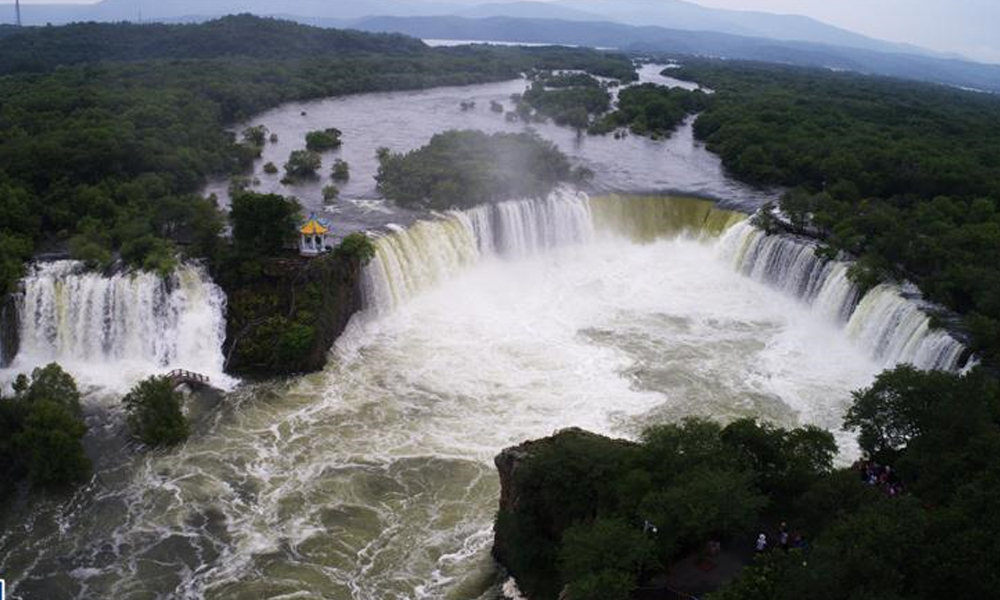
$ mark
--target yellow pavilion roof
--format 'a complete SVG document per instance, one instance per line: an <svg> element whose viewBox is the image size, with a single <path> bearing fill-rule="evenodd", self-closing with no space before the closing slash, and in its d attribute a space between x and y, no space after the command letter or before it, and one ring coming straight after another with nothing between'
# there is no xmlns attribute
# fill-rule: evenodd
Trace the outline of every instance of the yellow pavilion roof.
<svg viewBox="0 0 1000 600"><path fill-rule="evenodd" d="M304 235L322 235L328 233L329 230L321 224L315 219L311 219L305 223L299 231Z"/></svg>

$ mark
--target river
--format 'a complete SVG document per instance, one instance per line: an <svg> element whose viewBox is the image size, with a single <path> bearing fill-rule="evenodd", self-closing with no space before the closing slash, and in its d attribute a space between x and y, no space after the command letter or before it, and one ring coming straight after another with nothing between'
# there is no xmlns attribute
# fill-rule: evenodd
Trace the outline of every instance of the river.
<svg viewBox="0 0 1000 600"><path fill-rule="evenodd" d="M377 229L391 223L407 224L418 216L387 205L376 190L374 178L378 168L377 149L384 147L399 153L422 147L435 134L451 129L476 129L488 132L518 132L532 130L556 144L575 163L595 171L594 192L681 192L713 199L749 212L776 196L773 191L755 189L726 176L719 159L694 138L691 118L681 125L671 138L658 142L636 135L617 140L610 136L590 136L550 123L509 123L503 114L491 112L491 102L498 102L511 109L510 95L525 92L529 82L522 79L497 83L416 91L356 95L283 105L232 128L237 133L252 125L263 125L278 135L278 142L265 145L262 157L256 161L253 177L260 181L252 190L296 196L308 212L329 213L338 237L357 230ZM282 167L292 151L304 148L306 133L334 126L342 131L343 148L324 154L320 177L300 181L292 185L282 185ZM345 160L350 164L351 180L340 187L340 199L328 207L323 204L322 188L330 183L328 175L335 159ZM661 75L663 65L642 65L639 82L689 87L693 84ZM222 205L229 205L228 179L211 181L203 193L217 195ZM262 168L270 161L280 168L277 174L267 174ZM475 109L462 111L461 102L475 101Z"/></svg>

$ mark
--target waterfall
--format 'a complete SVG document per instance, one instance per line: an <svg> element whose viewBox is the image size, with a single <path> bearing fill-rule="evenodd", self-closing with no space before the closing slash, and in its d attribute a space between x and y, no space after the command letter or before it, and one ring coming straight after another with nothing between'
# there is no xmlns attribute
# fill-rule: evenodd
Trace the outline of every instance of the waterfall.
<svg viewBox="0 0 1000 600"><path fill-rule="evenodd" d="M817 255L817 246L814 241L787 234L769 235L746 221L732 226L719 241L718 251L721 258L745 275L798 298L829 319L845 324L848 336L877 359L890 366L907 362L924 369L958 370L965 347L946 331L932 328L929 317L923 308L924 304L914 289L888 284L877 286L862 297L848 278L849 262L827 259Z"/></svg>
<svg viewBox="0 0 1000 600"><path fill-rule="evenodd" d="M19 309L20 347L13 367L28 368L56 360L88 375L101 370L108 376L120 375L126 364L133 370L153 373L180 366L211 375L221 375L223 368L221 348L225 333L224 313L225 295L210 280L202 268L189 264L181 266L169 277L143 272L120 272L110 276L88 271L76 260L35 264L23 282L24 290Z"/></svg>
<svg viewBox="0 0 1000 600"><path fill-rule="evenodd" d="M849 336L871 349L877 358L892 364L910 363L925 369L957 370L965 347L945 331L931 328L930 319L915 300L906 297L898 286L883 284L874 288L862 299L847 325Z"/></svg>
<svg viewBox="0 0 1000 600"><path fill-rule="evenodd" d="M416 294L476 263L484 257L525 257L547 249L590 240L594 235L587 195L561 187L544 199L509 201L482 205L463 211L450 211L433 220L419 221L408 228L394 227L375 241L376 255L365 270L363 288L366 308L380 312L397 307Z"/></svg>
<svg viewBox="0 0 1000 600"><path fill-rule="evenodd" d="M638 243L648 243L660 238L689 235L702 239L714 238L746 218L745 214L717 208L714 202L702 199L673 197L608 195L591 199L590 204L596 229L601 233L616 235Z"/></svg>
<svg viewBox="0 0 1000 600"><path fill-rule="evenodd" d="M743 214L716 208L713 201L689 198L630 196L591 197L568 188L559 188L544 199L520 200L481 205L462 211L450 211L433 220L420 221L408 228L394 227L376 240L376 257L366 270L364 288L367 307L380 311L395 308L420 291L428 288L486 257L516 258L533 255L545 250L590 241L597 235L623 237L634 242L650 242L660 238L690 235L700 238L713 238L747 217Z"/></svg>
<svg viewBox="0 0 1000 600"><path fill-rule="evenodd" d="M731 227L719 244L720 255L731 262L734 268L755 280L779 289L813 306L817 311L834 320L845 321L849 318L858 300L858 290L848 279L847 274L849 266L846 262L825 259L817 255L815 242L788 235L768 235L747 221Z"/></svg>

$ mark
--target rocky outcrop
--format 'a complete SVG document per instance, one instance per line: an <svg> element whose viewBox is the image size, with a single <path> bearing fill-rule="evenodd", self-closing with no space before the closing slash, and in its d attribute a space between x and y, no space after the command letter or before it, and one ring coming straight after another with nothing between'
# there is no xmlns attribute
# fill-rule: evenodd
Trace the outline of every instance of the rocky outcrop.
<svg viewBox="0 0 1000 600"><path fill-rule="evenodd" d="M499 509L494 530L493 556L517 581L523 591L533 598L556 598L560 589L554 562L555 550L565 530L574 523L591 518L596 507L583 499L596 498L595 485L600 485L604 475L614 471L622 458L637 446L633 442L610 438L575 428L558 431L552 436L505 449L495 459L501 486Z"/></svg>
<svg viewBox="0 0 1000 600"><path fill-rule="evenodd" d="M13 295L0 296L0 367L6 367L17 354L19 345L19 330L16 300Z"/></svg>
<svg viewBox="0 0 1000 600"><path fill-rule="evenodd" d="M330 348L346 327L352 316L363 307L359 282L363 267L359 260L335 253L315 259L293 258L271 259L264 262L259 276L246 283L226 289L228 298L226 343L224 347L227 372L241 376L266 377L318 371L325 366Z"/></svg>

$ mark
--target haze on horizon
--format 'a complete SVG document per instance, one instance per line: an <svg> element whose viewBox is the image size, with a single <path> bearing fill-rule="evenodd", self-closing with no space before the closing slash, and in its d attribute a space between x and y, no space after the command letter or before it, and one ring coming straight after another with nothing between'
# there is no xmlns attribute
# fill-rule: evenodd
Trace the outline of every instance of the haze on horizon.
<svg viewBox="0 0 1000 600"><path fill-rule="evenodd" d="M807 16L822 22L881 40L910 44L935 51L955 54L981 62L1000 63L1000 33L996 26L1000 21L1000 3L996 0L839 0L835 1L825 0L687 0L688 2L710 8ZM46 4L95 4L100 0L22 0L22 6ZM512 0L457 0L463 4L485 4L516 1ZM557 0L532 0L539 2L552 2ZM612 2L615 0L593 0L597 2ZM14 0L4 0L5 4Z"/></svg>

